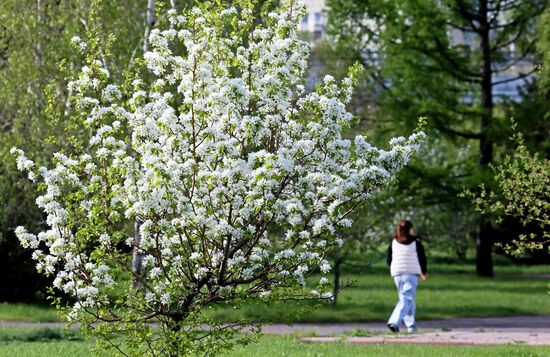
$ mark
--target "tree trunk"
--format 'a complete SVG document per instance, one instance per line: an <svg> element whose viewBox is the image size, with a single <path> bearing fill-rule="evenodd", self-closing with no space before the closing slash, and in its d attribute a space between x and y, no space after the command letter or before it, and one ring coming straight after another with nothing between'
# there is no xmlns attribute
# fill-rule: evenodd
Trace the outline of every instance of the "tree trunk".
<svg viewBox="0 0 550 357"><path fill-rule="evenodd" d="M42 41L43 39L43 28L42 28L44 20L44 5L42 0L36 0L36 10L37 14L36 18L37 24L37 33L35 37L36 41L35 46L35 64L38 68L42 67L44 53Z"/></svg>
<svg viewBox="0 0 550 357"><path fill-rule="evenodd" d="M135 289L144 284L145 280L145 272L142 271L142 264L143 254L139 252L139 247L141 243L140 227L143 222L137 218L135 221L134 244L132 262L132 269L134 274L134 279L132 282L132 288ZM145 54L149 49L149 37L151 30L155 23L155 0L147 0L146 21L143 46L143 53Z"/></svg>
<svg viewBox="0 0 550 357"><path fill-rule="evenodd" d="M44 33L46 25L45 22L45 9L43 0L36 0L36 20L34 42L34 61L35 67L39 74L45 69L43 67L44 63ZM46 82L42 75L40 75L34 80L29 82L27 86L28 92L34 94L36 99L36 107L38 112L42 113L46 105L46 99L43 92ZM31 125L27 123L26 125Z"/></svg>
<svg viewBox="0 0 550 357"><path fill-rule="evenodd" d="M476 239L476 272L478 276L487 277L493 277L494 275L493 269L492 248L493 243L491 239L491 228L489 224L483 217L478 228Z"/></svg>
<svg viewBox="0 0 550 357"><path fill-rule="evenodd" d="M152 28L155 24L156 20L155 19L155 0L148 0L147 10L146 15L146 23L144 37L143 49L143 53L145 53L149 51L149 36Z"/></svg>
<svg viewBox="0 0 550 357"><path fill-rule="evenodd" d="M455 252L457 256L458 261L461 262L465 262L466 260L466 251L464 247L459 243L455 243Z"/></svg>
<svg viewBox="0 0 550 357"><path fill-rule="evenodd" d="M333 299L332 304L335 305L337 304L337 300L339 292L341 287L340 284L341 265L344 260L343 258L338 258L335 260L335 264L333 270L334 285L333 286Z"/></svg>
<svg viewBox="0 0 550 357"><path fill-rule="evenodd" d="M140 228L143 222L137 218L134 225L135 229L134 236L134 244L132 262L132 268L133 276L132 285L132 289L136 289L143 285L145 280L145 272L142 271L142 265L143 253L140 252L139 249L141 242Z"/></svg>
<svg viewBox="0 0 550 357"><path fill-rule="evenodd" d="M490 36L490 30L488 4L488 0L482 0L479 4L479 15L480 21L479 25L480 47L482 53L481 72L481 95L482 105L481 130L479 162L481 170L486 170L488 166L493 160L493 144L490 130L493 114L492 71L492 58ZM483 217L479 223L476 236L476 271L479 276L493 277L492 243L490 223Z"/></svg>

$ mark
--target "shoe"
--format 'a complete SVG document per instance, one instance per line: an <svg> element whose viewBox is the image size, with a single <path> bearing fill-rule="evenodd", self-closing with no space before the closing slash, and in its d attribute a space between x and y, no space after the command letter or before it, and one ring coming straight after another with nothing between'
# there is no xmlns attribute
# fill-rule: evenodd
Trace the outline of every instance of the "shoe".
<svg viewBox="0 0 550 357"><path fill-rule="evenodd" d="M410 334L417 333L418 331L419 330L415 327L409 327L408 329L407 327L407 332Z"/></svg>
<svg viewBox="0 0 550 357"><path fill-rule="evenodd" d="M387 325L390 330L395 333L399 333L399 329L397 325L393 324L391 324L391 323Z"/></svg>

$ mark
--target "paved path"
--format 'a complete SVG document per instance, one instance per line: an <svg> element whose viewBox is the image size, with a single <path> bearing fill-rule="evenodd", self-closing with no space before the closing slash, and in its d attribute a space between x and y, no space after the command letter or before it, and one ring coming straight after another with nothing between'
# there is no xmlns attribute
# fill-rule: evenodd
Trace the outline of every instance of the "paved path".
<svg viewBox="0 0 550 357"><path fill-rule="evenodd" d="M444 320L418 321L417 325L420 331L433 330L446 331L444 330L461 331L479 331L483 329L496 329L511 332L526 332L533 331L546 332L550 333L550 315L536 315L534 316L492 317L486 318L463 318ZM360 330L375 332L384 332L388 331L387 327L385 322L371 322L367 323L299 323L291 326L280 324L276 324L264 327L264 332L270 334L286 334L299 333L314 334L318 336L329 336L337 334L342 334Z"/></svg>
<svg viewBox="0 0 550 357"><path fill-rule="evenodd" d="M359 344L402 343L441 345L476 345L501 344L550 345L550 315L532 316L497 317L483 318L466 318L443 320L421 321L417 323L420 333L410 335L403 333L396 335L388 332L385 322L365 323L300 323L290 326L282 324L274 324L263 328L265 334L297 334L319 336L323 337L302 337L301 342L315 342L319 343L340 342ZM15 321L0 321L0 327L63 327L64 323L39 323ZM355 335L365 335L365 337L341 337L351 333Z"/></svg>
<svg viewBox="0 0 550 357"><path fill-rule="evenodd" d="M306 337L300 338L300 342L311 343L333 343L340 342L354 344L417 344L440 345L488 345L515 344L537 346L550 346L550 332L520 332L496 331L489 331L480 332L464 331L431 332L409 335L404 334L396 335L375 336L357 337Z"/></svg>
<svg viewBox="0 0 550 357"><path fill-rule="evenodd" d="M265 327L263 332L277 334L302 333L325 337L304 337L299 340L303 342L327 343L334 342L342 342L356 344L385 344L389 343L402 344L458 345L486 345L509 344L536 345L550 345L550 315L533 316L498 317L488 318L467 318L418 322L419 334L409 334L405 333L393 334L388 331L385 323L316 324L297 324L293 326L275 325ZM351 332L365 337L341 337Z"/></svg>

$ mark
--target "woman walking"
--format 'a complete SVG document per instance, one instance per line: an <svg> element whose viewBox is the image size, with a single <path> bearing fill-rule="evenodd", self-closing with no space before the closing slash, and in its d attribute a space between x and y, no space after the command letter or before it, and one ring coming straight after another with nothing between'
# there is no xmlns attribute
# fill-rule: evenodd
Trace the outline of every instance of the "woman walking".
<svg viewBox="0 0 550 357"><path fill-rule="evenodd" d="M391 274L398 291L399 300L392 313L388 321L388 328L393 332L399 332L399 326L403 323L406 327L408 332L412 333L417 331L415 320L415 295L420 275L422 280L426 280L427 268L427 264L425 252L419 237L411 235L411 230L413 226L411 222L407 220L402 220L397 227L394 238L388 249L387 260Z"/></svg>

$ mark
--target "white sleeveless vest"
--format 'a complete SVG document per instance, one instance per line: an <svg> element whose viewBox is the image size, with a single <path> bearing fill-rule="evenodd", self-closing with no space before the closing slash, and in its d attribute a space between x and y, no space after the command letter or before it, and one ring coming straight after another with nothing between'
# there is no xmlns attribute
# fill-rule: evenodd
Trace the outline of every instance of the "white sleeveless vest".
<svg viewBox="0 0 550 357"><path fill-rule="evenodd" d="M392 260L390 268L391 275L392 277L404 274L408 274L421 275L421 269L417 253L417 246L416 241L409 244L403 244L394 239L392 242Z"/></svg>

